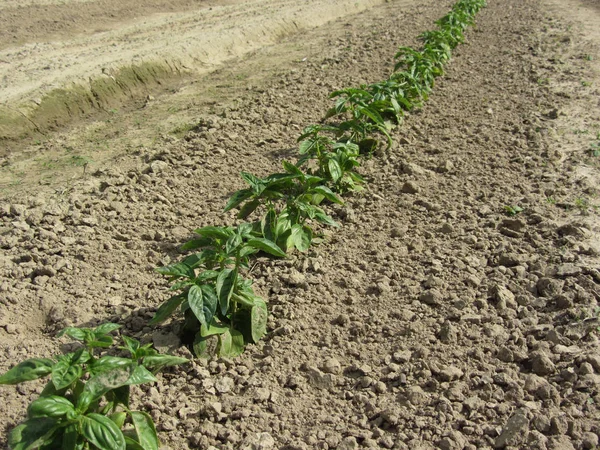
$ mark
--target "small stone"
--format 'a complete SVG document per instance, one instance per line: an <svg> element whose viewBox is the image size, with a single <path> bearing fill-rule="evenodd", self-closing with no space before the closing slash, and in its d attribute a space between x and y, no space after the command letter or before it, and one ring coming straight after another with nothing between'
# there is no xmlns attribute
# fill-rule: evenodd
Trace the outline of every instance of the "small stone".
<svg viewBox="0 0 600 450"><path fill-rule="evenodd" d="M274 448L276 443L272 436L266 432L262 432L249 436L245 439L241 445L241 450L270 450Z"/></svg>
<svg viewBox="0 0 600 450"><path fill-rule="evenodd" d="M167 431L173 431L176 429L179 422L177 418L173 417L161 422L160 427L162 430Z"/></svg>
<svg viewBox="0 0 600 450"><path fill-rule="evenodd" d="M326 373L333 374L339 374L341 371L341 365L340 363L337 359L333 358L329 358L324 362L322 370Z"/></svg>
<svg viewBox="0 0 600 450"><path fill-rule="evenodd" d="M524 258L520 255L516 253L502 253L498 258L498 265L508 267L514 267L519 265L524 262Z"/></svg>
<svg viewBox="0 0 600 450"><path fill-rule="evenodd" d="M427 395L420 386L412 386L407 388L404 396L407 401L411 404L415 406L422 405L427 402Z"/></svg>
<svg viewBox="0 0 600 450"><path fill-rule="evenodd" d="M234 380L231 378L226 376L217 380L215 383L215 388L217 392L222 394L230 392L233 388L235 384Z"/></svg>
<svg viewBox="0 0 600 450"><path fill-rule="evenodd" d="M550 359L545 353L541 352L535 352L531 358L531 365L532 371L538 375L543 376L553 374L556 370L554 363Z"/></svg>
<svg viewBox="0 0 600 450"><path fill-rule="evenodd" d="M536 414L532 421L532 424L535 429L540 432L543 433L547 434L549 432L550 428L550 419L547 415L543 414Z"/></svg>
<svg viewBox="0 0 600 450"><path fill-rule="evenodd" d="M600 373L600 355L596 354L590 354L585 357L585 360L592 365L592 366L595 371L595 372Z"/></svg>
<svg viewBox="0 0 600 450"><path fill-rule="evenodd" d="M378 394L382 394L386 392L387 392L387 387L385 383L381 381L377 381L373 386L373 390Z"/></svg>
<svg viewBox="0 0 600 450"><path fill-rule="evenodd" d="M395 362L400 364L407 363L411 360L412 352L409 350L403 350L401 351L394 352L392 356Z"/></svg>
<svg viewBox="0 0 600 450"><path fill-rule="evenodd" d="M268 401L271 395L271 393L269 389L265 388L256 388L253 394L253 400L258 403L263 403Z"/></svg>
<svg viewBox="0 0 600 450"><path fill-rule="evenodd" d="M5 324L5 329L8 334L12 334L12 335L20 333L19 332L19 330L17 326L13 324L7 324L6 326Z"/></svg>
<svg viewBox="0 0 600 450"><path fill-rule="evenodd" d="M494 448L501 449L509 446L522 448L529 426L529 421L526 415L526 410L522 409L519 409L509 418L500 435L494 442Z"/></svg>
<svg viewBox="0 0 600 450"><path fill-rule="evenodd" d="M353 436L349 436L345 438L344 438L337 447L338 450L353 450L358 448L358 444L356 438Z"/></svg>
<svg viewBox="0 0 600 450"><path fill-rule="evenodd" d="M579 369L579 375L586 375L593 374L594 372L593 366L589 363L588 362L584 362L580 364Z"/></svg>
<svg viewBox="0 0 600 450"><path fill-rule="evenodd" d="M164 172L169 166L167 162L159 160L154 160L150 165L146 171L147 172L154 173L156 174Z"/></svg>
<svg viewBox="0 0 600 450"><path fill-rule="evenodd" d="M455 328L450 321L445 321L440 330L438 334L440 341L447 343L453 343L457 341L457 336L458 334Z"/></svg>
<svg viewBox="0 0 600 450"><path fill-rule="evenodd" d="M285 281L290 285L293 286L299 286L306 285L306 276L296 270L292 270L287 277Z"/></svg>
<svg viewBox="0 0 600 450"><path fill-rule="evenodd" d="M23 205L19 204L11 204L10 207L10 214L13 216L22 216L25 212L27 208Z"/></svg>
<svg viewBox="0 0 600 450"><path fill-rule="evenodd" d="M568 309L572 307L573 307L573 300L567 296L560 294L562 295L557 295L554 299L555 306L559 309Z"/></svg>
<svg viewBox="0 0 600 450"><path fill-rule="evenodd" d="M564 281L562 280L554 279L545 277L539 279L536 284L537 290L539 295L543 297L549 297L549 298L557 296L561 294L564 286Z"/></svg>
<svg viewBox="0 0 600 450"><path fill-rule="evenodd" d="M520 219L504 219L501 223L500 227L504 229L506 229L519 233L523 232L526 227L526 222Z"/></svg>
<svg viewBox="0 0 600 450"><path fill-rule="evenodd" d="M406 227L394 227L391 231L391 237L396 238L402 238L407 236L408 230Z"/></svg>
<svg viewBox="0 0 600 450"><path fill-rule="evenodd" d="M349 316L346 314L341 314L335 319L334 319L333 323L340 326L345 326L349 324L350 320Z"/></svg>
<svg viewBox="0 0 600 450"><path fill-rule="evenodd" d="M410 194L414 194L418 193L420 189L416 183L409 181L405 182L401 189L402 194L403 193Z"/></svg>
<svg viewBox="0 0 600 450"><path fill-rule="evenodd" d="M450 234L454 232L455 231L453 226L449 223L448 222L444 222L441 227L440 230L441 233L446 234Z"/></svg>
<svg viewBox="0 0 600 450"><path fill-rule="evenodd" d="M582 271L581 267L571 263L567 263L561 265L557 267L556 271L556 275L559 277L563 278L568 277L575 276L579 275Z"/></svg>
<svg viewBox="0 0 600 450"><path fill-rule="evenodd" d="M443 368L439 373L439 378L443 381L451 381L459 379L464 375L464 372L458 368L454 366L450 366Z"/></svg>
<svg viewBox="0 0 600 450"><path fill-rule="evenodd" d="M583 449L587 450L591 450L597 448L599 444L599 438L597 434L592 432L584 432L581 437L582 445Z"/></svg>
<svg viewBox="0 0 600 450"><path fill-rule="evenodd" d="M419 296L419 301L425 304L432 306L436 306L441 304L443 297L441 293L436 289L431 289L424 292Z"/></svg>
<svg viewBox="0 0 600 450"><path fill-rule="evenodd" d="M496 309L501 310L508 308L516 309L517 307L515 296L512 292L505 287L497 284L495 284L490 288L489 293L490 297L495 301Z"/></svg>
<svg viewBox="0 0 600 450"><path fill-rule="evenodd" d="M568 428L568 420L565 415L556 416L551 418L550 425L550 434L557 435L563 435L567 434Z"/></svg>
<svg viewBox="0 0 600 450"><path fill-rule="evenodd" d="M499 360L507 363L514 362L514 355L512 351L512 350L505 346L503 346L498 350L497 357Z"/></svg>
<svg viewBox="0 0 600 450"><path fill-rule="evenodd" d="M445 160L437 167L437 171L440 173L446 173L450 172L454 170L455 166L453 162L449 160Z"/></svg>

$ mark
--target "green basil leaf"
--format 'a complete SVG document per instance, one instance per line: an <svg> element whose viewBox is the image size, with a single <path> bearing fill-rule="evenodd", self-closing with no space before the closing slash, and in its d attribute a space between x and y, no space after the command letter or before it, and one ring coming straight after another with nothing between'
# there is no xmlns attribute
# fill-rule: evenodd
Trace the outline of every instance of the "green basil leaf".
<svg viewBox="0 0 600 450"><path fill-rule="evenodd" d="M58 420L54 418L43 417L39 417L26 420L14 428L9 435L8 441L9 447L13 450L27 450L37 448L50 440L58 427Z"/></svg>
<svg viewBox="0 0 600 450"><path fill-rule="evenodd" d="M277 217L275 211L272 209L270 209L261 220L261 231L265 239L272 241L276 238L274 230L275 230L275 225Z"/></svg>
<svg viewBox="0 0 600 450"><path fill-rule="evenodd" d="M251 311L251 332L253 341L256 343L266 334L267 323L268 317L268 311L267 306L265 302L257 299L254 300L255 303Z"/></svg>
<svg viewBox="0 0 600 450"><path fill-rule="evenodd" d="M155 271L163 275L175 278L193 278L195 274L192 268L188 265L182 262L162 267L156 268Z"/></svg>
<svg viewBox="0 0 600 450"><path fill-rule="evenodd" d="M42 417L60 418L70 413L70 417L74 417L76 413L74 405L70 401L63 397L57 396L49 396L45 397L41 397L33 401L28 407L27 414L29 418Z"/></svg>
<svg viewBox="0 0 600 450"><path fill-rule="evenodd" d="M240 235L238 234L234 234L228 238L225 246L225 250L228 255L230 255L235 252L236 252L238 248L241 244L242 243L242 239Z"/></svg>
<svg viewBox="0 0 600 450"><path fill-rule="evenodd" d="M244 220L249 216L259 207L261 203L260 199L255 199L245 204L244 205L240 210L237 216L240 219Z"/></svg>
<svg viewBox="0 0 600 450"><path fill-rule="evenodd" d="M199 239L194 239L187 242L183 244L180 248L182 252L196 249L208 246L212 243L212 239L206 238L201 238Z"/></svg>
<svg viewBox="0 0 600 450"><path fill-rule="evenodd" d="M119 429L122 429L123 426L127 417L127 413L123 411L119 411L108 416L110 420L112 420Z"/></svg>
<svg viewBox="0 0 600 450"><path fill-rule="evenodd" d="M332 190L325 186L318 186L313 189L313 191L321 195L331 202L339 204L343 204L343 201L337 196L335 194Z"/></svg>
<svg viewBox="0 0 600 450"><path fill-rule="evenodd" d="M342 176L343 173L341 168L336 159L330 158L328 161L328 169L331 176L331 178L334 183L338 181Z"/></svg>
<svg viewBox="0 0 600 450"><path fill-rule="evenodd" d="M102 450L125 450L125 439L121 431L114 422L107 417L100 414L92 413L82 417L81 424L81 432L86 439L92 444Z"/></svg>
<svg viewBox="0 0 600 450"><path fill-rule="evenodd" d="M122 339L125 344L125 347L120 347L129 351L133 357L135 354L140 347L140 345L139 341L124 335L121 335Z"/></svg>
<svg viewBox="0 0 600 450"><path fill-rule="evenodd" d="M228 201L224 210L226 212L238 206L253 195L253 191L250 189L237 190L233 195L232 195Z"/></svg>
<svg viewBox="0 0 600 450"><path fill-rule="evenodd" d="M99 399L109 391L128 384L128 381L136 368L136 363L131 362L129 366L106 371L93 376L85 384L83 390L77 401L77 409L82 412L86 411L89 406L95 401Z"/></svg>
<svg viewBox="0 0 600 450"><path fill-rule="evenodd" d="M150 325L153 325L162 322L168 318L179 306L185 299L185 294L179 294L172 297L165 302L159 307L154 316L149 322Z"/></svg>
<svg viewBox="0 0 600 450"><path fill-rule="evenodd" d="M79 341L84 341L89 334L90 329L83 329L75 327L66 327L57 333L57 337L61 337L65 335Z"/></svg>
<svg viewBox="0 0 600 450"><path fill-rule="evenodd" d="M113 323L105 323L98 326L94 329L94 331L97 335L100 334L106 334L110 333L115 330L121 328L121 325Z"/></svg>
<svg viewBox="0 0 600 450"><path fill-rule="evenodd" d="M261 179L251 174L246 172L242 172L241 177L250 185L252 190L255 194L260 195L264 189L264 185Z"/></svg>
<svg viewBox="0 0 600 450"><path fill-rule="evenodd" d="M189 362L189 360L185 358L169 355L154 355L143 358L143 365L149 369L157 371L164 367L173 366L183 364Z"/></svg>
<svg viewBox="0 0 600 450"><path fill-rule="evenodd" d="M83 450L84 442L78 431L78 423L73 423L65 427L63 434L61 445L61 450Z"/></svg>
<svg viewBox="0 0 600 450"><path fill-rule="evenodd" d="M288 255L274 242L270 240L263 238L255 238L248 240L246 244L266 253L270 254L274 256L285 258Z"/></svg>
<svg viewBox="0 0 600 450"><path fill-rule="evenodd" d="M20 363L1 376L0 377L0 384L17 384L26 381L34 380L50 374L55 363L53 360L44 358L31 358Z"/></svg>
<svg viewBox="0 0 600 450"><path fill-rule="evenodd" d="M203 308L205 320L207 324L211 323L213 318L216 313L218 304L218 298L215 289L210 285L202 285L201 287L203 295Z"/></svg>
<svg viewBox="0 0 600 450"><path fill-rule="evenodd" d="M219 272L212 270L208 270L201 272L195 279L196 282L203 282L205 281L214 279L218 277Z"/></svg>
<svg viewBox="0 0 600 450"><path fill-rule="evenodd" d="M224 334L229 328L225 325L214 320L213 320L208 327L202 325L200 330L199 335L204 338L214 335Z"/></svg>
<svg viewBox="0 0 600 450"><path fill-rule="evenodd" d="M244 339L242 333L237 330L230 328L224 333L219 335L219 343L218 354L220 357L233 358L238 356L243 353L244 349Z"/></svg>
<svg viewBox="0 0 600 450"><path fill-rule="evenodd" d="M221 310L221 314L227 315L229 308L229 302L234 289L237 277L237 271L234 269L223 269L219 274L217 278L216 285L216 292L219 302Z"/></svg>
<svg viewBox="0 0 600 450"><path fill-rule="evenodd" d="M59 356L59 361L52 367L52 381L56 389L59 390L66 388L83 375L83 367L81 362L79 362L79 358L74 354L68 354L70 355Z"/></svg>
<svg viewBox="0 0 600 450"><path fill-rule="evenodd" d="M312 239L312 231L306 226L299 224L294 224L291 229L291 233L287 240L287 248L296 247L299 251L304 252L308 250L310 246Z"/></svg>
<svg viewBox="0 0 600 450"><path fill-rule="evenodd" d="M203 295L201 287L197 285L194 285L189 288L187 299L189 306L200 323L201 324L206 323L203 307Z"/></svg>
<svg viewBox="0 0 600 450"><path fill-rule="evenodd" d="M127 450L146 450L140 444L131 437L125 435L126 449Z"/></svg>
<svg viewBox="0 0 600 450"><path fill-rule="evenodd" d="M111 391L112 395L112 400L116 405L121 404L128 408L130 399L130 386L122 386L116 388Z"/></svg>
<svg viewBox="0 0 600 450"><path fill-rule="evenodd" d="M228 227L222 227L208 226L194 230L194 233L204 237L216 239L226 239L233 234L233 230Z"/></svg>
<svg viewBox="0 0 600 450"><path fill-rule="evenodd" d="M143 365L138 365L135 369L131 376L127 381L126 385L135 385L154 382L158 381L154 375L147 369Z"/></svg>
<svg viewBox="0 0 600 450"><path fill-rule="evenodd" d="M154 424L151 418L147 413L139 411L131 411L132 422L140 445L146 450L158 450L160 444Z"/></svg>
<svg viewBox="0 0 600 450"><path fill-rule="evenodd" d="M111 346L113 342L112 336L108 335L100 335L96 336L95 333L92 333L91 339L87 339L84 341L86 346L94 348L107 348Z"/></svg>
<svg viewBox="0 0 600 450"><path fill-rule="evenodd" d="M319 222L328 225L338 227L339 225L329 216L323 212L321 211L317 211L315 215L315 219Z"/></svg>
<svg viewBox="0 0 600 450"><path fill-rule="evenodd" d="M103 356L89 365L88 368L89 372L93 375L97 375L97 374L118 368L126 368L130 366L132 362L132 359L110 356Z"/></svg>

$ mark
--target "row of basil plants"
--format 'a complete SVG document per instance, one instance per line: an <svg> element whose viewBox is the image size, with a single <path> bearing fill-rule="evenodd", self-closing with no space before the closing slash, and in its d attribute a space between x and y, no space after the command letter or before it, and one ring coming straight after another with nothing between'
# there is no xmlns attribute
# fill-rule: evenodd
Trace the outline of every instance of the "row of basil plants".
<svg viewBox="0 0 600 450"><path fill-rule="evenodd" d="M181 334L194 337L189 344L198 357L214 354L221 357L235 357L242 353L247 343L256 343L266 334L268 311L265 300L255 294L248 274L252 258L259 252L283 259L292 251L306 252L317 239L315 227L339 226L323 208L329 203L342 204L341 194L362 189L365 183L358 171L363 157L369 157L378 145L392 146L391 130L402 121L405 113L422 105L434 87L435 79L441 76L454 48L464 41L464 29L473 24L476 13L485 6L485 0L459 0L448 14L436 22L438 29L421 34L422 50L402 47L397 51L394 71L388 79L377 83L336 91L330 95L336 101L321 123L306 127L299 138L299 157L295 163L283 162L283 171L262 178L243 172L242 177L249 187L235 192L226 204L225 211L239 209L238 218L244 221L236 226L206 227L195 230L196 238L184 244L180 250L192 253L176 263L156 270L172 281L171 290L176 293L159 307L151 323L161 323L177 311L185 316ZM33 358L22 362L0 377L0 384L15 384L48 376L49 380L38 398L29 405L26 420L12 430L9 436L9 447L16 450L47 449L158 450L160 444L153 421L146 412L130 410L130 386L158 381L155 376L161 368L188 362L185 358L159 354L149 344L143 346L136 340L121 335L123 345L115 348L111 334L120 325L108 323L94 328L68 328L59 333L82 343L78 349L53 358Z"/></svg>
<svg viewBox="0 0 600 450"><path fill-rule="evenodd" d="M266 333L268 312L265 300L255 294L248 274L251 260L259 251L282 259L292 250L306 252L315 240L315 227L339 226L323 208L329 203L342 204L341 194L363 189L365 181L358 171L363 157L369 157L378 145L392 146L391 129L401 123L406 112L421 106L427 99L456 46L464 41L465 28L474 24L475 14L486 5L484 0L459 0L449 13L436 22L438 29L420 34L423 46L420 51L406 46L398 49L394 71L388 79L377 83L335 91L329 96L336 101L321 123L306 127L299 138L299 156L295 163L284 161L282 171L262 178L243 171L241 175L248 187L234 193L226 204L225 211L239 209L238 218L244 222L236 226L206 227L195 230L197 238L184 244L181 250L194 252L177 263L157 269L160 273L168 277L175 294L160 306L150 323L159 324L178 310L184 317L183 334L194 338L190 345L197 356L215 353L219 356L234 357L242 353L246 344L259 341Z"/></svg>

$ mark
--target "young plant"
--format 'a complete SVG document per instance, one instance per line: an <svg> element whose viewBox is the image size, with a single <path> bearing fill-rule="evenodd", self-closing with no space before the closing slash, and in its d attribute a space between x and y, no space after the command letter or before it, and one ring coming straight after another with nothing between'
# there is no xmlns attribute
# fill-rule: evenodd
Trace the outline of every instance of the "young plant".
<svg viewBox="0 0 600 450"><path fill-rule="evenodd" d="M22 362L0 377L0 384L16 384L50 375L50 379L40 396L29 405L26 420L12 430L9 436L9 447L15 450L46 449L156 450L160 447L153 420L146 412L129 410L130 386L157 381L154 374L163 367L181 364L188 361L184 358L159 354L148 345L142 347L136 340L122 336L125 346L119 348L130 353L129 358L98 354L100 350L112 346L113 339L110 333L120 327L108 322L95 328L65 328L58 336L66 335L84 344L78 350L53 358L33 358Z"/></svg>
<svg viewBox="0 0 600 450"><path fill-rule="evenodd" d="M254 293L249 280L243 279L240 273L243 269L248 269L250 256L261 251L277 257L285 257L286 253L272 241L260 236L252 224L244 223L235 228L231 227L204 227L194 231L200 238L189 241L182 246L182 250L200 250L178 263L157 269L158 272L168 277L173 284L170 290L181 291L160 306L150 323L155 324L164 321L179 308L185 319L183 330L184 340L188 340L197 356L205 356L210 352L206 342L214 335L217 341L214 349L219 356L233 357L242 353L247 342L258 342L266 332L266 326L268 314L265 301Z"/></svg>
<svg viewBox="0 0 600 450"><path fill-rule="evenodd" d="M283 161L285 172L271 175L265 178L261 179L247 173L242 173L242 177L251 186L233 194L226 206L225 212L240 206L239 218L246 218L260 207L266 211L262 219L254 225L266 239L273 242L286 251L293 248L303 251L307 251L313 238L313 230L307 223L311 221L332 226L338 226L319 206L324 200L339 204L343 202L324 184L326 180L320 177L302 172L296 165Z"/></svg>
<svg viewBox="0 0 600 450"><path fill-rule="evenodd" d="M318 125L313 125L306 128L300 138L300 159L295 165L300 168L311 161L315 161L316 169L310 170L311 174L321 178L335 191L341 193L360 190L365 180L354 170L361 165L358 159L360 152L360 146L351 142L336 141L328 136L323 136L321 132L329 127Z"/></svg>

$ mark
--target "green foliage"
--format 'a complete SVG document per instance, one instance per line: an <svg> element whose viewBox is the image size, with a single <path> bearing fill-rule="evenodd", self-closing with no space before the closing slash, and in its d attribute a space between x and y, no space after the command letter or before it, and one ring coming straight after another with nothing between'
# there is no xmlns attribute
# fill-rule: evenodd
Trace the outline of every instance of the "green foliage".
<svg viewBox="0 0 600 450"><path fill-rule="evenodd" d="M524 209L519 206L515 205L507 205L503 207L507 215L512 216L514 216L522 212L523 210Z"/></svg>
<svg viewBox="0 0 600 450"><path fill-rule="evenodd" d="M242 270L249 268L250 257L259 252L278 257L286 257L285 252L272 240L263 237L262 233L249 223L244 223L236 227L204 227L194 231L200 237L183 244L183 250L201 250L175 264L157 269L158 272L168 277L172 283L171 290L180 291L161 305L150 323L155 324L164 321L178 309L185 317L184 331L194 336L189 343L193 348L197 356L205 356L209 353L206 341L210 339L218 341L215 347L218 356L239 356L247 342L256 342L266 333L267 309L265 301L254 293L250 280L244 279L241 274Z"/></svg>
<svg viewBox="0 0 600 450"><path fill-rule="evenodd" d="M136 340L123 336L124 347L118 347L130 354L128 358L98 354L100 350L113 346L113 337L109 334L120 327L116 324L106 323L93 329L68 327L60 332L58 336L67 336L80 342L84 345L73 352L58 356L54 359L34 358L22 362L0 377L0 384L16 384L48 376L50 379L40 396L29 405L26 420L12 430L9 436L9 447L16 450L65 448L70 449L82 449L87 448L107 450L142 448L148 450L159 449L159 442L152 419L145 412L129 410L130 386L157 381L154 374L163 367L186 363L186 359L168 355L161 355L149 345L142 346Z"/></svg>
<svg viewBox="0 0 600 450"><path fill-rule="evenodd" d="M265 301L255 294L248 279L243 278L242 272L248 270L251 257L260 251L281 258L292 250L307 251L314 240L314 226L337 226L323 207L328 203L343 203L337 195L362 189L365 181L359 173L361 157L368 156L379 146L380 138L386 141L388 150L392 145L391 129L403 121L406 112L421 106L428 98L438 77L444 74L444 68L458 44L464 42L466 28L474 24L474 15L485 6L485 0L459 0L448 14L436 22L438 29L424 33L419 38L424 42L422 51L403 46L398 49L394 71L388 79L377 83L334 91L330 96L336 103L327 113L322 123L306 127L299 138L299 158L296 165L283 161L283 171L260 178L247 172L240 174L248 186L232 194L225 207L225 211L239 209L238 218L244 221L253 215L260 217L252 223L243 223L235 227L206 227L196 230L197 238L183 245L182 251L197 251L177 263L157 270L172 281L171 290L177 292L159 307L151 323L155 324L164 321L178 310L185 316L184 332L192 337L190 344L197 355L209 355L211 348L220 356L237 356L248 342L257 342L265 333L268 312ZM519 213L521 208L510 206L505 210L510 216Z"/></svg>

